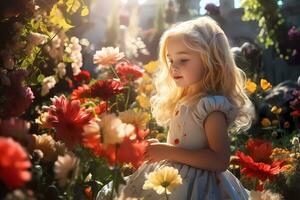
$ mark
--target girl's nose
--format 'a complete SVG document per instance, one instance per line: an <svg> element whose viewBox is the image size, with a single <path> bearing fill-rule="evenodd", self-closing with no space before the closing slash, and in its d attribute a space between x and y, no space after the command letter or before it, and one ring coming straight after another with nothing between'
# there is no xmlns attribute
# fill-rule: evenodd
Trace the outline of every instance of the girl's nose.
<svg viewBox="0 0 300 200"><path fill-rule="evenodd" d="M172 63L171 65L171 69L174 70L178 70L179 68L178 64L176 63Z"/></svg>

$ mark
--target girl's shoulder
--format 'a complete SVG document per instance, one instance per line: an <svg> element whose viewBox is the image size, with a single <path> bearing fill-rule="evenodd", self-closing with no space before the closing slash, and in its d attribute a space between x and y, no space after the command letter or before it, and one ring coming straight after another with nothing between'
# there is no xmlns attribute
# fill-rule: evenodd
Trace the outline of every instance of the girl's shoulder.
<svg viewBox="0 0 300 200"><path fill-rule="evenodd" d="M195 114L199 120L204 122L210 113L217 111L224 113L226 117L228 124L230 124L235 120L237 113L237 111L235 107L229 100L226 96L218 95L206 95L208 96L203 96L201 97L191 105L192 107L191 111L192 110Z"/></svg>

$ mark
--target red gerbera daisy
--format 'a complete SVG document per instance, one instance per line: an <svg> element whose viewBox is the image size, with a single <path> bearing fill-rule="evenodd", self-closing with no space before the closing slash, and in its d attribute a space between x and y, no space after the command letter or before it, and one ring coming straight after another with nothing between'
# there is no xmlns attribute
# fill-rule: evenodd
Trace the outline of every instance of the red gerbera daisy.
<svg viewBox="0 0 300 200"><path fill-rule="evenodd" d="M284 161L276 161L271 164L271 165L260 162L254 162L254 161L251 157L246 155L242 152L237 150L236 155L239 159L238 161L241 166L242 166L241 173L246 174L246 176L251 177L256 177L263 181L264 181L268 178L271 180L273 180L276 175L279 174L283 165Z"/></svg>
<svg viewBox="0 0 300 200"><path fill-rule="evenodd" d="M116 70L122 81L126 83L134 80L138 78L143 76L143 74L144 70L138 66L136 65L125 62L121 62L116 65Z"/></svg>
<svg viewBox="0 0 300 200"><path fill-rule="evenodd" d="M31 162L29 161L27 153L24 150L21 145L10 138L6 138L0 137L0 150L1 154L0 159L0 179L3 180L6 185L10 188L15 188L22 187L25 183L31 179L31 174L28 170L31 166Z"/></svg>
<svg viewBox="0 0 300 200"><path fill-rule="evenodd" d="M110 110L107 103L105 101L101 101L95 108L95 111L98 116L99 116L104 113L108 110L109 111Z"/></svg>
<svg viewBox="0 0 300 200"><path fill-rule="evenodd" d="M64 95L52 98L53 105L48 109L48 115L46 121L47 124L56 129L55 137L60 140L64 141L68 147L72 149L74 145L82 142L83 136L82 137L83 130L83 126L89 123L93 118L92 112L88 111L83 108L80 108L80 101L76 100L68 101Z"/></svg>
<svg viewBox="0 0 300 200"><path fill-rule="evenodd" d="M91 96L94 98L98 97L106 101L107 100L113 96L122 92L123 90L123 86L119 81L115 81L115 80L110 79L108 80L100 80L95 83L91 86Z"/></svg>
<svg viewBox="0 0 300 200"><path fill-rule="evenodd" d="M79 86L77 89L73 90L71 98L73 100L80 100L81 103L86 101L86 98L89 98L91 96L90 87L87 85L81 85L83 86Z"/></svg>
<svg viewBox="0 0 300 200"><path fill-rule="evenodd" d="M267 163L271 162L270 157L270 156L272 153L272 143L268 141L259 139L252 139L252 138L248 140L246 144L246 148L248 149L251 157L257 162L262 162Z"/></svg>

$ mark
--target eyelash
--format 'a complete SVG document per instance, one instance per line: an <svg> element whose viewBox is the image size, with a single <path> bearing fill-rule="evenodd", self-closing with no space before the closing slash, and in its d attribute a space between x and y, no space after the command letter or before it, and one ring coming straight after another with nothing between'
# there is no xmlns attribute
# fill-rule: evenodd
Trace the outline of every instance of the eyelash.
<svg viewBox="0 0 300 200"><path fill-rule="evenodd" d="M189 59L180 59L180 63L185 63L189 61ZM171 60L168 61L170 62L168 63L173 64L173 61Z"/></svg>

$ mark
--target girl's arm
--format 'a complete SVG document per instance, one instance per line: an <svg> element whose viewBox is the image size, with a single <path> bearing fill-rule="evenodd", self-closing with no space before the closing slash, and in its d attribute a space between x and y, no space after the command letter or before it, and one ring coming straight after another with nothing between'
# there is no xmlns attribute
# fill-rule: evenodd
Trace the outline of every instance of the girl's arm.
<svg viewBox="0 0 300 200"><path fill-rule="evenodd" d="M170 144L163 143L156 143L150 144L147 148L145 158L151 162L159 161L164 159L186 164L194 167L208 170L221 172L226 170L229 164L230 156L230 144L228 135L227 131L228 127L223 113L217 111L211 113L204 122L204 126L205 132L208 142L209 147L207 149L193 150L184 149Z"/></svg>
<svg viewBox="0 0 300 200"><path fill-rule="evenodd" d="M230 143L227 131L228 127L225 119L225 115L221 112L212 112L207 118L204 123L205 132L208 142L209 147L206 149L195 150L191 150L175 147L177 146L169 146L168 150L169 152L169 160L175 161L189 165L199 168L208 170L221 172L226 170L229 164L230 158Z"/></svg>

